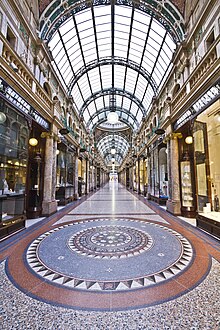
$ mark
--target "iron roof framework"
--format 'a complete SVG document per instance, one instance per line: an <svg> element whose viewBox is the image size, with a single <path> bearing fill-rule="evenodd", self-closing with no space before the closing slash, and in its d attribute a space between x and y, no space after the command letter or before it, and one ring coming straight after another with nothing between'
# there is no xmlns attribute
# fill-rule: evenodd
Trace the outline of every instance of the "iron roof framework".
<svg viewBox="0 0 220 330"><path fill-rule="evenodd" d="M183 39L183 19L172 4L166 0L162 6L161 1L146 0L141 2L135 1L102 1L73 3L75 2L70 0L54 0L41 16L41 37L47 41L54 60L54 67L65 87L68 94L73 97L79 114L83 119L88 129L92 131L101 124L106 122L108 113L112 110L110 102L112 96L116 101L115 110L118 114L120 121L128 125L133 131L137 131L143 119L150 111L152 99L159 91L172 67L172 58L177 43ZM110 147L106 144L106 150Z"/></svg>
<svg viewBox="0 0 220 330"><path fill-rule="evenodd" d="M108 165L111 161L112 157L114 157L116 163L120 164L123 159L127 153L129 149L129 142L121 135L113 132L113 133L103 137L97 144L97 148L102 156L104 157ZM111 148L115 148L117 152L116 152L115 156L111 154Z"/></svg>

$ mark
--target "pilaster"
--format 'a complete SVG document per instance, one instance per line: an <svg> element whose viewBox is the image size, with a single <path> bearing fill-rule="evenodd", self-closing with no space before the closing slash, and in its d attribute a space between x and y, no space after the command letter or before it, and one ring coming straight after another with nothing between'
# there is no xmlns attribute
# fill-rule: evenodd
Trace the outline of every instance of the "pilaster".
<svg viewBox="0 0 220 330"><path fill-rule="evenodd" d="M166 204L167 211L171 213L176 215L180 215L181 213L180 191L179 171L179 167L178 163L179 159L178 144L178 138L182 137L181 133L171 133L168 138L167 140L168 160L168 180L169 198Z"/></svg>
<svg viewBox="0 0 220 330"><path fill-rule="evenodd" d="M44 188L43 195L42 210L42 214L46 216L48 216L51 214L55 213L57 210L57 202L55 199L54 183L53 182L54 176L53 172L54 164L54 138L53 133L48 132L48 133L43 132L41 136L46 138L45 151L45 157L44 178Z"/></svg>

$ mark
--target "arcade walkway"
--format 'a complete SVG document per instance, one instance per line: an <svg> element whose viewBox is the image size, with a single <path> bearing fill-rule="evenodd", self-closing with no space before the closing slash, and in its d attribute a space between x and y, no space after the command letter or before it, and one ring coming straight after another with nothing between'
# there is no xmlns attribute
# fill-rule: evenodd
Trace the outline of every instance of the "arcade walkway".
<svg viewBox="0 0 220 330"><path fill-rule="evenodd" d="M5 330L14 329L45 329L108 330L195 329L220 329L220 246L219 241L187 223L171 215L156 205L147 201L142 197L133 194L117 183L110 183L97 192L67 206L57 213L0 243L0 267L1 303L0 328Z"/></svg>

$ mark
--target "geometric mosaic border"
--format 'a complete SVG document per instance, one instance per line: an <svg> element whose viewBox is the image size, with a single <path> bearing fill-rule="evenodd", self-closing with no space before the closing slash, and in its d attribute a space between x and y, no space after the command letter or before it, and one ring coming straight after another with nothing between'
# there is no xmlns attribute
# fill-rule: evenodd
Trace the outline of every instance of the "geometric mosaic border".
<svg viewBox="0 0 220 330"><path fill-rule="evenodd" d="M148 287L170 279L186 269L192 259L193 254L193 250L191 245L187 239L177 232L171 229L155 223L147 222L149 224L163 229L176 236L182 244L182 253L179 259L173 264L160 272L137 278L119 281L91 281L64 275L49 268L38 258L38 247L41 242L51 234L64 228L82 223L91 222L99 222L108 220L110 219L101 218L103 219L93 219L76 222L58 227L47 232L41 235L31 243L27 251L26 259L29 265L34 272L43 278L49 281L74 290L107 291L122 291ZM114 222L121 220L129 222L137 222L146 224L147 221L133 220L122 218L120 219L114 219Z"/></svg>

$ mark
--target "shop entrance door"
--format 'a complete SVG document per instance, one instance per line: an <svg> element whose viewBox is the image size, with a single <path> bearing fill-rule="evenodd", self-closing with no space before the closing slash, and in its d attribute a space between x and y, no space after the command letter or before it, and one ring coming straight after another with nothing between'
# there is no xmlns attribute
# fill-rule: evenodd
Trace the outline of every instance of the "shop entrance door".
<svg viewBox="0 0 220 330"><path fill-rule="evenodd" d="M206 123L195 121L193 129L194 147L194 156L196 171L196 176L197 206L197 212L210 212L212 207L211 194L211 186L210 173L209 160L208 147L207 130Z"/></svg>

